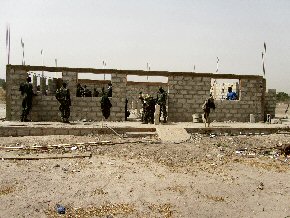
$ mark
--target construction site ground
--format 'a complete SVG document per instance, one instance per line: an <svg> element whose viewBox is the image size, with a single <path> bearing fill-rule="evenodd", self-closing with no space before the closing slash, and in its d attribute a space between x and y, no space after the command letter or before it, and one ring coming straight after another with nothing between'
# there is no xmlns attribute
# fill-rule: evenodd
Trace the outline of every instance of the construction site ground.
<svg viewBox="0 0 290 218"><path fill-rule="evenodd" d="M212 129L248 129L247 134L232 134L225 132L202 134L198 131L186 131L186 129L204 129L204 123L169 123L165 125L141 124L137 122L73 122L72 125L55 122L29 122L25 123L4 121L0 122L1 128L13 128L17 126L24 128L44 128L48 126L59 129L68 128L107 128L112 132L104 134L70 135L49 135L13 137L0 137L0 217L138 217L290 217L290 165L283 152L283 146L290 144L289 121L283 114L284 106L278 105L277 117L283 118L281 124L219 122L212 122ZM113 130L144 128L143 134L123 133ZM66 208L65 215L60 215L57 211L57 204ZM273 134L265 134L268 128L283 129ZM155 134L146 133L146 128L156 128ZM5 104L0 104L0 114L3 118ZM259 134L255 134L255 130L259 130Z"/></svg>

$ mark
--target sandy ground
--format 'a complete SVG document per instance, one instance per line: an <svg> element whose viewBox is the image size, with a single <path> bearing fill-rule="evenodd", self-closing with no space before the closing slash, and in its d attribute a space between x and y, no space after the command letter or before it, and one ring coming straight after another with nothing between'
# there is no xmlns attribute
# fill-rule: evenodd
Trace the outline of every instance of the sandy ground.
<svg viewBox="0 0 290 218"><path fill-rule="evenodd" d="M180 144L160 144L158 140L152 139L147 142L133 143L145 139L119 139L112 135L88 136L84 137L68 136L20 137L1 138L0 147L57 144L109 140L116 143L124 142L124 144L114 144L84 147L75 151L60 149L56 149L49 151L8 151L0 150L0 155L20 156L25 155L35 156L41 152L51 156L61 153L83 152L88 151L92 152L92 158L33 160L1 160L0 165L0 217L59 217L56 211L56 204L60 204L66 207L66 217L285 217L290 216L290 179L289 162L284 162L285 157L280 155L279 145L290 143L290 135L240 136L210 136L194 134L188 142Z"/></svg>

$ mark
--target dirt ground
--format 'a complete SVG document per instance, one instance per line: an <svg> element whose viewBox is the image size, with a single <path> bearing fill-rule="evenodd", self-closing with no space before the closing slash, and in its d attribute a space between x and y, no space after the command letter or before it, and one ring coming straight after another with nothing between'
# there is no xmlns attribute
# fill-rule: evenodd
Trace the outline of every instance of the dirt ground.
<svg viewBox="0 0 290 218"><path fill-rule="evenodd" d="M133 217L282 217L290 217L290 161L285 161L285 156L281 154L281 145L290 144L290 134L239 136L223 136L192 134L190 139L186 142L177 144L171 143L162 143L156 138L147 138L121 139L114 135L60 136L0 137L0 157L37 157L41 155L48 157L54 157L58 155L83 154L90 152L92 157L65 159L20 160L12 160L0 159L0 218L23 217ZM56 208L57 204L66 207L65 215L58 215ZM30 150L34 146L60 145L51 149L42 149ZM0 118L3 114L5 104L0 104ZM280 105L278 108L282 117L285 105ZM25 149L14 150L6 147L24 147ZM93 144L87 142L101 142L105 143Z"/></svg>
<svg viewBox="0 0 290 218"><path fill-rule="evenodd" d="M57 144L71 144L75 150L59 148L48 150L13 150L1 149L0 154L20 157L24 155L36 156L41 153L52 156L56 154L92 152L92 158L29 160L0 160L0 217L285 217L290 216L290 166L280 151L281 145L290 143L290 135L284 134L257 136L213 136L194 134L188 142L180 144L162 144L156 139L120 139L113 135L87 136L83 137L71 136L13 137L1 138L0 147L23 146L41 146ZM108 141L112 142L103 145L87 146L76 144L81 142ZM57 215L56 204L60 204L66 208L66 215Z"/></svg>

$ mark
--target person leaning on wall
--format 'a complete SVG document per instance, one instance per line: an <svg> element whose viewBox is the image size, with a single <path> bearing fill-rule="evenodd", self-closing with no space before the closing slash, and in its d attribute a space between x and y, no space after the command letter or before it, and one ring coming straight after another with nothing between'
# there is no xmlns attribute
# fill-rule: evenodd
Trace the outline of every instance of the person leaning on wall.
<svg viewBox="0 0 290 218"><path fill-rule="evenodd" d="M65 82L63 82L62 87L56 91L56 95L55 96L58 101L59 101L60 105L59 110L61 113L61 121L64 123L69 123L70 111L71 102L70 93L69 89L67 87L67 83Z"/></svg>
<svg viewBox="0 0 290 218"><path fill-rule="evenodd" d="M31 83L31 78L29 77L27 77L26 82L21 84L19 90L20 91L22 96L23 96L22 103L22 107L21 122L26 122L31 121L27 119L27 117L29 114L31 110L32 106L32 99L34 95L35 95L33 91L33 87Z"/></svg>

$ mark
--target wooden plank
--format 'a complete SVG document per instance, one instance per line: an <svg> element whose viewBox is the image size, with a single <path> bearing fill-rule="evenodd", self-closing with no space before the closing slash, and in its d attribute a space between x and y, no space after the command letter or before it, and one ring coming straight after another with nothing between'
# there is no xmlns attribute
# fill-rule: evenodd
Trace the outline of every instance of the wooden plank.
<svg viewBox="0 0 290 218"><path fill-rule="evenodd" d="M90 152L85 152L83 153L79 153L71 154L73 153L61 154L40 154L34 155L36 154L31 155L15 156L10 155L4 156L5 155L0 156L0 159L5 160L31 160L48 159L55 159L72 158L80 158L91 157L92 155L92 153Z"/></svg>

